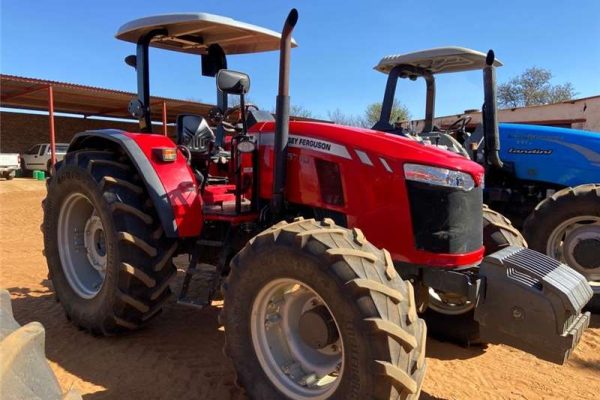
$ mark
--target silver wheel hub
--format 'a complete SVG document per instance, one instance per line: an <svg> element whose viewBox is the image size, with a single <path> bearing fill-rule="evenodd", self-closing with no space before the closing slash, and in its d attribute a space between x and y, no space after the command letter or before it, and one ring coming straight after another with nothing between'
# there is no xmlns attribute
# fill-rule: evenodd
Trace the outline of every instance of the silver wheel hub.
<svg viewBox="0 0 600 400"><path fill-rule="evenodd" d="M565 263L586 277L590 281L600 281L600 217L594 216L577 216L564 221L554 229L549 238L547 244L547 254Z"/></svg>
<svg viewBox="0 0 600 400"><path fill-rule="evenodd" d="M104 232L101 220L97 215L93 214L87 221L84 230L84 246L86 250L88 260L91 266L97 270L104 277L106 270L106 244Z"/></svg>
<svg viewBox="0 0 600 400"><path fill-rule="evenodd" d="M58 251L63 271L71 289L79 296L85 299L90 299L96 296L104 283L107 265L107 244L102 221L88 197L81 193L71 193L63 201L60 207L57 230Z"/></svg>
<svg viewBox="0 0 600 400"><path fill-rule="evenodd" d="M338 386L342 376L344 353L342 339L339 334L339 327L330 309L313 289L295 279L276 279L263 287L254 300L251 317L251 333L253 346L260 364L272 383L287 397L298 399L327 399ZM313 321L315 326L308 327L300 325Z"/></svg>
<svg viewBox="0 0 600 400"><path fill-rule="evenodd" d="M428 307L439 313L449 315L460 315L468 312L474 308L474 304L472 302L468 301L466 297L457 294L449 293L445 293L429 287L429 302Z"/></svg>

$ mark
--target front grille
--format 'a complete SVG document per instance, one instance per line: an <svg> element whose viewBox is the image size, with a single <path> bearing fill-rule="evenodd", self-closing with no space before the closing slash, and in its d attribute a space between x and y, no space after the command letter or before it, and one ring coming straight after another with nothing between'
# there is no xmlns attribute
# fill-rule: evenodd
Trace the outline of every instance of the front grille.
<svg viewBox="0 0 600 400"><path fill-rule="evenodd" d="M481 248L483 236L482 221L482 191L480 186L468 191L459 189L436 186L421 182L407 181L407 186L413 227L413 232L417 249L436 253L457 254L472 252Z"/></svg>

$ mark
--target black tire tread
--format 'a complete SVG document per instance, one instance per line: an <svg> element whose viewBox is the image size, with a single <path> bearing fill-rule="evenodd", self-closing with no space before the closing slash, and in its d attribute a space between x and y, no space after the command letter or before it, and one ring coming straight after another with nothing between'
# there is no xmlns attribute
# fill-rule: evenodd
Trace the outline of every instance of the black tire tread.
<svg viewBox="0 0 600 400"><path fill-rule="evenodd" d="M244 277L244 258L266 245L279 244L291 246L310 252L311 242L317 242L326 248L324 254L320 254L331 267L330 268L352 293L355 302L367 297L374 303L379 315L375 317L371 316L363 318L365 330L378 333L377 338L384 344L387 354L372 360L375 373L375 385L379 387L393 386L390 398L417 398L420 392L426 366L425 359L426 327L423 321L416 317L415 302L407 299L411 294L412 284L403 281L395 271L391 274L386 271L388 267L385 253L369 243L359 229L350 230L336 226L332 220L326 219L321 222L309 219L298 218L291 223L281 222L254 237L231 262L231 271L223 285L225 305L218 320L226 325L228 311L227 302L229 296L235 296L237 282ZM341 263L355 275L350 279L342 275L332 266ZM240 375L236 380L242 387L251 388L253 384L246 376ZM226 340L223 353L232 357Z"/></svg>
<svg viewBox="0 0 600 400"><path fill-rule="evenodd" d="M503 215L484 204L483 206L484 230L484 245L492 237L494 242L493 244L494 248L486 248L486 254L488 254L509 246L528 247L527 241L521 233L512 224L510 220ZM501 238L497 236L498 234Z"/></svg>
<svg viewBox="0 0 600 400"><path fill-rule="evenodd" d="M68 319L84 330L94 333L108 335L136 329L160 313L165 301L172 295L169 283L177 273L171 259L178 245L174 240L166 238L155 209L146 203L148 196L145 187L125 153L113 150L83 149L67 153L63 163L57 166L57 174L48 180L49 194L43 204L46 212L51 191L57 190L56 186L62 166L77 167L82 172L86 171L94 180L112 215L113 223L117 229L117 239L119 253L117 286L114 304L110 315L100 315L93 319L85 318L57 292L57 299L62 302ZM45 236L53 235L53 232L45 232ZM54 205L52 212L59 212Z"/></svg>
<svg viewBox="0 0 600 400"><path fill-rule="evenodd" d="M554 215L560 211L557 209L567 206L578 199L588 198L597 201L600 205L600 183L593 183L589 184L585 184L574 187L567 187L560 190L538 203L534 209L526 219L523 225L523 231L526 238L534 244L533 249L541 252L546 253L545 246L542 248L539 238L541 232L540 226L549 216Z"/></svg>

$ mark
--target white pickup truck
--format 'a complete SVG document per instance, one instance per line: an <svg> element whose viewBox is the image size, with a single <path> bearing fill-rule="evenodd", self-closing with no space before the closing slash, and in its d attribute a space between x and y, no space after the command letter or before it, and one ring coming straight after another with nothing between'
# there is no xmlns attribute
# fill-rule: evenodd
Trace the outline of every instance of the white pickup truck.
<svg viewBox="0 0 600 400"><path fill-rule="evenodd" d="M18 153L0 153L0 176L8 180L12 180L15 176L16 170L20 169L20 157Z"/></svg>
<svg viewBox="0 0 600 400"><path fill-rule="evenodd" d="M21 154L21 167L24 173L25 172L36 170L43 170L50 174L51 160L51 151L50 144L45 143L43 144L37 144L28 149L26 152ZM61 161L66 153L68 148L69 144L65 143L56 143L56 161Z"/></svg>

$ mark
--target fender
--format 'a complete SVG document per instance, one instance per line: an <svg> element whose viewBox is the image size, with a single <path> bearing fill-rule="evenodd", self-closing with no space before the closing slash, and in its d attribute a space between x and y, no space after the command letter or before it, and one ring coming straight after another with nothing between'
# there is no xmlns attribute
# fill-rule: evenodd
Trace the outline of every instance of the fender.
<svg viewBox="0 0 600 400"><path fill-rule="evenodd" d="M162 135L131 133L115 129L87 131L76 134L69 147L68 152L90 147L95 148L101 143L107 141L117 144L129 157L144 182L150 198L156 209L163 228L167 237L174 238L192 237L199 236L203 225L202 209L203 205L197 182L183 155L179 151L176 162L166 163L159 161L153 153L153 149L164 147L177 147L171 139Z"/></svg>

